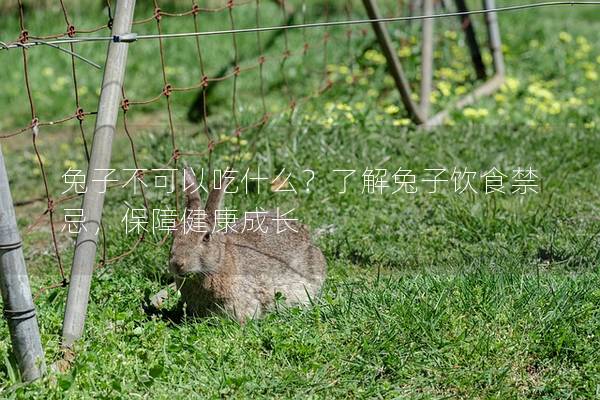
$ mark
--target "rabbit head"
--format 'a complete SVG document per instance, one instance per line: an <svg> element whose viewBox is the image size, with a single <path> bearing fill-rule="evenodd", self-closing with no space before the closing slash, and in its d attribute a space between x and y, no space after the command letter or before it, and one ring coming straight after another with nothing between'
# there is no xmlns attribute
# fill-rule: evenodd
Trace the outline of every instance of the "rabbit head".
<svg viewBox="0 0 600 400"><path fill-rule="evenodd" d="M182 277L197 275L208 275L219 270L224 251L223 235L216 232L216 213L222 206L226 186L231 180L231 175L229 171L225 172L219 186L212 189L209 194L204 208L202 208L198 184L191 168L186 167L184 173L184 191L186 199L186 209L185 218L173 233L173 240L169 265L170 271L177 276Z"/></svg>

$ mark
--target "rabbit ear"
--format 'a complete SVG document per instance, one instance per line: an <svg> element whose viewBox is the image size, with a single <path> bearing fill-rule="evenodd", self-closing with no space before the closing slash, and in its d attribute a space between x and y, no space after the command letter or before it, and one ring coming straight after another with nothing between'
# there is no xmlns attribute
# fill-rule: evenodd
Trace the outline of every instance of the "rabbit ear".
<svg viewBox="0 0 600 400"><path fill-rule="evenodd" d="M209 194L207 199L205 209L206 217L208 221L211 225L215 225L216 213L217 211L222 208L225 191L227 187L231 182L233 178L233 174L231 170L227 169L222 176L221 181L219 185L214 187Z"/></svg>
<svg viewBox="0 0 600 400"><path fill-rule="evenodd" d="M199 187L193 171L190 167L185 167L184 172L184 191L186 198L186 208L189 210L201 210L201 201L199 191Z"/></svg>

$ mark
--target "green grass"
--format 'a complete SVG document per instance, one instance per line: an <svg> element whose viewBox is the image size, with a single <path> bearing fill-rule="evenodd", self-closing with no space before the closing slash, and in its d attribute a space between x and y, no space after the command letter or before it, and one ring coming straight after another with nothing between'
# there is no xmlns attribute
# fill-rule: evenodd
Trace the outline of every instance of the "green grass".
<svg viewBox="0 0 600 400"><path fill-rule="evenodd" d="M273 177L283 168L291 172L295 187L305 188L307 167L317 173L309 191L295 195L252 190L247 196L232 195L226 204L241 211L280 207L314 228L333 227L317 240L328 260L329 276L322 297L312 309L279 309L263 319L241 326L222 317L176 324L146 315L142 306L146 298L171 282L167 269L168 245L155 246L162 236L151 236L133 254L97 272L93 284L84 340L76 346L77 359L67 374L53 374L27 387L19 385L8 339L0 341L0 389L6 398L91 398L140 397L163 398L267 397L278 398L597 398L600 393L600 296L598 196L600 157L598 123L599 107L592 71L598 71L600 50L595 40L600 21L589 9L502 14L501 23L511 84L499 96L483 100L472 107L476 115L455 112L447 125L430 133L403 125L403 113L388 114L383 110L399 101L381 66L360 56L360 71L373 69L366 85L340 86L321 97L301 103L296 113L278 112L261 132L248 132L239 152L252 158L237 165ZM427 168L459 168L482 173L496 167L512 178L514 168L531 166L539 173L540 194L483 194L481 177L473 181L478 194L457 194L451 181L438 193L429 195ZM71 127L44 128L39 142L54 195L65 189L60 179L68 164L86 168L78 132ZM130 113L142 125L133 131L141 166L154 169L167 161L172 151L162 103ZM3 140L14 200L33 198L44 193L27 138ZM445 87L437 88L438 108L448 100L459 86L470 87L467 54L445 29L456 25L449 20L437 28L444 45L437 61L439 80L450 84L451 96L444 96ZM66 290L60 289L41 294L36 303L48 365L60 358L59 345ZM142 206L130 188L108 192L104 215L109 257L129 249L137 237L124 234L121 220L128 204ZM27 261L34 290L59 280L46 226L24 235ZM366 168L411 169L419 177L417 194L363 194L361 176ZM143 98L157 91L143 80L160 72L141 53L156 54L156 48L139 43L129 58L128 83ZM198 150L206 147L206 138L182 118L191 96L174 96L179 148ZM0 100L11 117L1 119L2 131L27 124L26 100L10 95L14 81L0 81ZM215 109L209 121L216 137L232 132L226 86L214 95ZM52 118L68 114L73 100L67 87L38 107ZM260 112L253 90L256 80L241 77L242 117L251 120ZM114 149L113 168L133 168L128 140L120 131ZM185 51L191 42L173 42L174 64L197 73L194 52ZM68 74L68 58L48 52L49 62L35 61L36 85L41 85L44 66ZM239 151L235 139L216 150L212 165L223 168ZM278 75L268 74L268 106L284 108ZM23 229L44 210L45 204L39 203L16 209ZM174 197L152 189L149 197L153 208L174 206ZM330 62L337 75L347 56L344 46L332 46ZM64 264L70 266L72 235L59 234ZM342 179L335 169L355 169L346 194L340 194ZM91 70L82 73L80 83L96 88L99 77ZM19 61L0 53L0 63L19 73ZM207 168L206 158L186 157L183 161L197 168ZM305 93L299 74L289 82L295 94ZM357 39L356 55L368 46L369 40ZM77 201L60 205L59 221L65 208L79 207ZM411 31L394 31L397 38L419 31L414 24ZM415 76L418 53L406 68ZM215 71L228 56L215 54ZM9 338L5 322L0 324L1 336ZM212 52L226 46L216 38ZM290 64L301 73L301 59ZM87 109L94 109L94 95L90 95ZM297 35L289 35L294 44L302 41ZM449 73L439 69L454 62ZM175 309L176 298L167 305Z"/></svg>

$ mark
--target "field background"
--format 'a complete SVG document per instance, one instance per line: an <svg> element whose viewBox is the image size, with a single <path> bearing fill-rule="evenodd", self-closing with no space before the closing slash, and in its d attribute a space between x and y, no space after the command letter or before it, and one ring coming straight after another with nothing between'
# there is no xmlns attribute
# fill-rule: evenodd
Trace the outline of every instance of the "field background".
<svg viewBox="0 0 600 400"><path fill-rule="evenodd" d="M283 168L293 173L293 182L302 189L307 167L317 173L310 191L291 195L264 190L226 199L231 208L251 211L257 207L295 209L293 216L326 233L317 239L328 260L329 277L322 297L312 309L279 309L263 319L242 326L222 318L176 324L144 313L145 299L171 282L167 269L168 243L158 247L162 235L151 235L132 255L98 270L93 283L84 340L76 346L77 359L67 374L54 374L28 387L19 384L4 320L0 328L0 391L5 398L204 398L208 397L511 398L597 398L600 394L600 297L598 196L600 99L597 91L600 60L598 8L567 7L500 14L508 79L500 93L452 115L445 125L429 133L410 126L371 36L362 37L357 27L349 46L344 28L332 28L327 64L319 51L287 60L283 73L279 62L265 63L267 108L273 117L265 129L244 133L239 141L232 136L230 79L219 86L209 98L211 136L224 142L215 152L212 165L223 168L239 155L239 169L259 167L272 178ZM481 178L473 182L479 194L456 194L451 181L436 195L421 181L417 194L364 194L360 176L366 168L410 169L422 180L427 168L464 168L481 173L495 167L509 175L518 167L538 170L540 194L483 194ZM71 115L75 109L69 57L50 48L29 50L33 94L41 121ZM473 73L456 19L436 22L436 87L433 108L439 109L473 86ZM45 200L17 207L33 291L60 281L47 225L24 231L46 208ZM66 189L61 177L68 168L86 168L77 122L42 129L38 140L53 195ZM143 168L164 166L172 152L163 101L129 111L134 140ZM0 133L27 126L30 119L19 50L0 51ZM16 203L45 195L29 132L1 142ZM129 98L145 99L159 94L163 87L157 43L148 41L131 44L126 80ZM118 255L132 247L137 236L124 234L122 220L128 205L143 205L130 189L108 191L104 213L108 256ZM66 289L44 291L35 301L48 365L61 358L59 346ZM201 78L193 39L165 41L169 81L180 87L193 84ZM207 145L202 126L185 121L193 93L172 96L178 147L201 152ZM394 23L391 29L407 71L418 87L419 23ZM238 112L243 121L253 121L262 114L257 74L240 74ZM52 4L26 9L27 28L32 32L56 33L65 29L60 9ZM208 76L216 73L233 58L230 35L202 39ZM102 73L80 62L77 67L82 107L94 111ZM67 2L76 25L95 26L104 23L106 13L99 1ZM18 38L18 18L12 1L0 6L0 40ZM113 150L113 169L133 168L129 141L120 128ZM288 111L289 96L309 95L319 87L326 67L336 83L330 92L301 103L293 113ZM241 55L248 61L257 56L255 35L237 35ZM77 52L103 65L105 44L76 45ZM261 18L263 25L281 24L281 10L264 0ZM70 265L74 235L59 233L59 246L65 267ZM228 28L227 14L202 19L201 30ZM191 19L164 20L164 32L191 31ZM357 169L347 193L339 195L341 180L335 169ZM154 208L174 206L174 197L155 191L148 196ZM240 10L235 15L237 27L254 25L254 15ZM290 49L299 50L305 40L299 30L288 35ZM282 36L266 54L276 60L284 52ZM322 11L317 3L308 7L307 20L322 20ZM207 167L206 158L188 157L182 161L198 169ZM161 2L163 9L188 9L188 2ZM323 30L306 31L307 39L317 47ZM150 6L138 1L137 18L153 14ZM78 200L60 206L57 215L60 222L64 208L79 208ZM85 120L87 140L92 141L93 117ZM344 10L331 8L331 19L345 19ZM485 42L481 17L475 18L481 43ZM151 23L135 31L155 33ZM360 76L353 84L345 83L352 72ZM361 16L360 4L354 4L353 17ZM176 297L166 307L175 309Z"/></svg>

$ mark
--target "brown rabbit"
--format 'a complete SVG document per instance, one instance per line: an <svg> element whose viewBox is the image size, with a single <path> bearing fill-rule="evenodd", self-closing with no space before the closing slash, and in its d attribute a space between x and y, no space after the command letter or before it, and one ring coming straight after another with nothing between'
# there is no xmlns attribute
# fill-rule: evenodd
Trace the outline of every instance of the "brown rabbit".
<svg viewBox="0 0 600 400"><path fill-rule="evenodd" d="M326 276L326 261L320 249L312 243L307 226L287 220L289 228L278 234L277 216L272 213L257 215L255 221L239 220L226 232L220 232L216 228L215 214L222 206L226 186L231 180L231 175L226 172L219 188L213 188L208 196L203 214L205 229L185 232L181 224L175 232L171 250L170 269L175 276L177 286L180 291L188 313L199 316L204 316L216 312L224 312L243 322L249 319L259 317L274 304L276 294L281 293L286 304L308 304L319 295ZM201 210L201 201L198 191L198 185L191 170L187 167L184 174L186 202L186 221L194 210ZM261 229L241 229L249 222L259 223L261 218Z"/></svg>

